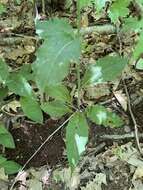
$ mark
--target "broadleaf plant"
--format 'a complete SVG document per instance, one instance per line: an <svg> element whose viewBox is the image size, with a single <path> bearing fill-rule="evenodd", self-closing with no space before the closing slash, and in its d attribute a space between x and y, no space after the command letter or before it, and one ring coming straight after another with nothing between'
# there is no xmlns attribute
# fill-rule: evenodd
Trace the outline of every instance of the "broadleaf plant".
<svg viewBox="0 0 143 190"><path fill-rule="evenodd" d="M3 124L4 123L0 123L0 143L3 147L4 148L11 148L11 149L15 148L15 144L12 136L8 130L7 130ZM7 160L4 156L0 154L0 168L4 168L6 174L13 174L18 172L21 167L20 165L13 161L9 160Z"/></svg>
<svg viewBox="0 0 143 190"><path fill-rule="evenodd" d="M132 16L129 16L129 7L131 0L114 0L116 1L106 0L99 1L91 0L79 0L77 3L77 26L78 30L74 30L67 20L64 19L54 18L47 21L36 21L36 32L39 36L42 42L36 53L36 60L29 66L24 66L19 69L20 70L14 71L7 65L3 59L0 59L0 101L10 92L18 95L22 109L26 117L38 123L42 124L44 120L43 115L48 114L51 118L58 119L72 115L67 125L66 132L66 139L65 139L67 151L67 155L70 166L74 169L80 158L80 157L85 150L88 142L88 133L90 126L88 126L87 119L92 121L94 123L107 127L119 127L123 125L122 119L115 113L99 104L87 105L82 106L82 92L88 87L93 85L96 89L96 84L110 82L122 76L122 72L129 61L127 58L117 54L110 54L96 60L94 63L83 69L86 72L81 74L80 58L81 58L82 37L80 33L80 27L81 9L87 6L94 4L97 11L101 11L105 6L107 1L109 4L108 15L113 25L117 26L118 22L123 19L125 21L122 26L121 31L127 31L131 29L139 32L139 40L135 47L135 50L132 56L136 61L142 52L142 43L143 39L142 28L142 20ZM70 76L70 67L74 67L77 73L75 83L68 86L65 78ZM9 144L7 141L0 142L1 144L12 147L13 143ZM0 160L0 165L7 161L1 155ZM5 167L6 171L10 174L9 165ZM13 170L17 170L17 166L13 165ZM73 85L76 88L73 90ZM7 138L10 138L7 133Z"/></svg>
<svg viewBox="0 0 143 190"><path fill-rule="evenodd" d="M70 61L74 61L75 62L79 59L80 53L80 42L79 38L75 35L72 28L68 23L66 20L56 18L51 20L47 22L45 22L44 29L46 28L47 29L43 31L46 35L43 36L46 37L46 38L44 42L37 52L37 58L33 65L33 70L35 74L35 79L39 88L43 91L47 85L56 85L62 81L68 74L69 71Z"/></svg>
<svg viewBox="0 0 143 190"><path fill-rule="evenodd" d="M121 76L121 74L124 68L127 63L127 59L121 57L117 55L113 56L107 56L98 60L97 61L95 64L91 64L87 69L83 78L83 82L82 80L83 86L91 85L92 86L99 83L102 83L115 80L117 77ZM111 72L112 70L112 74L111 76Z"/></svg>
<svg viewBox="0 0 143 190"><path fill-rule="evenodd" d="M74 114L74 115L70 120L67 126L66 133L66 141L67 155L70 166L73 168L76 166L79 160L81 155L84 151L87 143L88 141L88 126L85 115L83 113L79 112L78 112Z"/></svg>
<svg viewBox="0 0 143 190"><path fill-rule="evenodd" d="M110 8L108 13L110 18L113 23L117 23L120 17L125 17L129 14L129 10L128 7L131 0L117 0L113 2Z"/></svg>

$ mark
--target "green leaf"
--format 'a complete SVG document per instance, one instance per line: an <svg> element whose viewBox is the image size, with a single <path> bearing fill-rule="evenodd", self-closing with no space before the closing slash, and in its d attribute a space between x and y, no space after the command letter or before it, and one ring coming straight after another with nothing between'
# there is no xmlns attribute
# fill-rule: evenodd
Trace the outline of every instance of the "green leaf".
<svg viewBox="0 0 143 190"><path fill-rule="evenodd" d="M0 4L0 15L5 12L6 12L6 6L1 3Z"/></svg>
<svg viewBox="0 0 143 190"><path fill-rule="evenodd" d="M80 2L80 9L81 9L88 6L92 5L93 0L79 0Z"/></svg>
<svg viewBox="0 0 143 190"><path fill-rule="evenodd" d="M13 138L9 131L5 128L3 124L0 124L0 145L1 143L4 147L11 148L15 148L15 146Z"/></svg>
<svg viewBox="0 0 143 190"><path fill-rule="evenodd" d="M4 60L0 58L0 82L5 82L9 74L9 70L7 65Z"/></svg>
<svg viewBox="0 0 143 190"><path fill-rule="evenodd" d="M42 104L41 107L43 111L47 113L52 117L56 118L60 118L61 117L67 113L71 113L72 112L69 107L64 104L64 102L58 101L53 101L51 102L47 102Z"/></svg>
<svg viewBox="0 0 143 190"><path fill-rule="evenodd" d="M109 0L94 0L95 5L96 9L98 12L102 10L105 6L106 2L111 1Z"/></svg>
<svg viewBox="0 0 143 190"><path fill-rule="evenodd" d="M131 0L117 0L113 2L110 8L108 13L110 18L113 23L116 23L118 21L119 17L126 17L129 13L129 9L126 7L128 7Z"/></svg>
<svg viewBox="0 0 143 190"><path fill-rule="evenodd" d="M18 73L14 73L10 74L10 75L6 83L10 91L14 92L14 93L19 95L22 96L32 96L32 89L30 85L24 77Z"/></svg>
<svg viewBox="0 0 143 190"><path fill-rule="evenodd" d="M1 87L0 90L0 101L4 101L3 100L8 94L8 88L6 87Z"/></svg>
<svg viewBox="0 0 143 190"><path fill-rule="evenodd" d="M107 56L105 57L100 59L95 63L97 64L91 64L87 69L83 78L83 79L82 83L84 87L85 86L91 85L92 86L97 84L100 83L116 80L115 79L120 76L127 62L127 59L119 56Z"/></svg>
<svg viewBox="0 0 143 190"><path fill-rule="evenodd" d="M109 126L113 128L115 127L119 127L123 125L123 121L122 120L119 116L114 113L110 111L106 108L103 106L99 105L95 105L93 106L88 108L87 111L87 117L93 122L99 125L104 125L105 127L109 127Z"/></svg>
<svg viewBox="0 0 143 190"><path fill-rule="evenodd" d="M3 167L5 171L6 175L7 173L8 175L17 173L21 168L21 166L17 163L13 161L7 161L3 163L0 165L0 167Z"/></svg>
<svg viewBox="0 0 143 190"><path fill-rule="evenodd" d="M80 42L79 38L77 38L72 29L72 28L65 19L54 19L47 22L47 27L45 33L47 37L46 38L46 39L37 52L37 58L33 65L33 69L37 83L38 87L42 90L44 90L47 85L56 85L60 83L67 75L69 70L70 62L72 61L76 62L79 59L80 55Z"/></svg>
<svg viewBox="0 0 143 190"><path fill-rule="evenodd" d="M138 0L139 5L140 4L143 4L143 0Z"/></svg>
<svg viewBox="0 0 143 190"><path fill-rule="evenodd" d="M86 144L88 140L88 125L85 117L84 114L79 112L80 113L75 113L75 114L70 120L66 129L66 146L68 161L71 167L74 168L77 164L80 158L80 156L85 150Z"/></svg>
<svg viewBox="0 0 143 190"><path fill-rule="evenodd" d="M7 159L1 155L0 156L0 165L6 161Z"/></svg>
<svg viewBox="0 0 143 190"><path fill-rule="evenodd" d="M135 60L139 58L139 57L143 52L143 32L142 32L139 37L138 41L133 52L133 57Z"/></svg>
<svg viewBox="0 0 143 190"><path fill-rule="evenodd" d="M45 90L46 93L51 97L57 99L55 100L60 100L64 102L69 102L69 103L71 102L71 98L68 90L67 87L66 87L63 85L49 85L51 86L47 86Z"/></svg>
<svg viewBox="0 0 143 190"><path fill-rule="evenodd" d="M39 103L35 99L31 97L32 98L28 97L21 97L20 99L20 103L23 110L23 111L27 117L34 121L38 123L43 123L43 116Z"/></svg>
<svg viewBox="0 0 143 190"><path fill-rule="evenodd" d="M136 65L136 69L141 70L143 70L143 59L139 59L139 60Z"/></svg>
<svg viewBox="0 0 143 190"><path fill-rule="evenodd" d="M19 6L21 4L21 0L16 0L16 2Z"/></svg>
<svg viewBox="0 0 143 190"><path fill-rule="evenodd" d="M0 145L1 143L4 147L9 148L15 148L15 145L13 139L10 134L11 133L7 134L0 135Z"/></svg>
<svg viewBox="0 0 143 190"><path fill-rule="evenodd" d="M98 10L98 12L102 10L103 7L104 9L106 2L107 2L111 0L80 0L80 9L84 8L88 6L92 6L94 3L96 10L97 12Z"/></svg>
<svg viewBox="0 0 143 190"><path fill-rule="evenodd" d="M142 29L143 23L143 19L140 20L135 17L131 17L124 19L124 21L122 31L125 32L134 31L138 32Z"/></svg>
<svg viewBox="0 0 143 190"><path fill-rule="evenodd" d="M20 68L19 73L19 75L22 75L27 81L32 80L33 80L34 76L33 78L33 73L30 72L32 71L31 64L27 64L25 65L24 65Z"/></svg>

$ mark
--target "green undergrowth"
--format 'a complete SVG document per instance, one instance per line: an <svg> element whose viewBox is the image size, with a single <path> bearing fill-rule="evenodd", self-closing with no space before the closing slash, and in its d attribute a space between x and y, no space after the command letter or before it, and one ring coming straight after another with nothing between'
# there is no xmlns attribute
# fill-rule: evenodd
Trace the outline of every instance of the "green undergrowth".
<svg viewBox="0 0 143 190"><path fill-rule="evenodd" d="M134 2L130 0L120 0L110 1L112 0L96 1L80 0L77 4L77 25L78 31L75 31L66 19L60 18L54 18L47 21L36 21L36 32L43 41L43 42L36 52L36 60L30 65L23 65L17 72L8 66L4 59L0 58L0 98L1 102L9 93L13 93L19 96L21 108L25 116L37 123L43 124L44 118L43 113L47 114L52 118L59 119L65 115L69 117L72 115L66 127L66 148L69 165L74 169L78 162L81 155L85 150L88 142L89 130L87 119L96 124L106 127L119 127L123 126L123 122L119 115L118 115L111 110L99 104L95 104L83 105L82 100L82 92L88 87L96 87L97 84L106 83L120 78L127 64L130 64L131 60L135 60L136 61L141 59L143 40L142 23L143 23L141 11L138 16L131 15L130 7ZM107 15L110 23L114 25L118 32L129 32L133 31L137 33L138 38L132 54L129 58L116 53L100 58L85 68L85 73L81 73L82 46L84 39L80 32L81 27L80 24L81 10L88 6L94 6L99 15L107 6L108 5ZM70 68L76 68L77 73L75 85L76 87L73 94L71 87L65 82L67 77L70 76ZM14 148L14 143L10 134L6 131L5 138L0 139L0 143L5 147ZM7 161L5 157L0 156L0 165L4 167L7 173L15 172L17 165L12 165L13 168L10 170L5 166L12 161ZM6 8L0 8L0 13L5 12ZM141 0L137 2L141 7L143 2ZM143 62L140 61L139 68L142 68ZM3 125L0 125L0 131L4 129Z"/></svg>

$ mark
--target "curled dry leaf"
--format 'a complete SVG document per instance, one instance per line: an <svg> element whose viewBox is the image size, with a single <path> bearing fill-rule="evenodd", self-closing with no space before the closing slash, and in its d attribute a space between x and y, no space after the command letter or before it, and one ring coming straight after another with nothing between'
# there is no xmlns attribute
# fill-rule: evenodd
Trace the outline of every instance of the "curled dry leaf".
<svg viewBox="0 0 143 190"><path fill-rule="evenodd" d="M17 180L17 181L21 181L20 182L19 190L26 190L27 188L26 178L28 177L28 173L24 171L23 172L19 172L18 176L19 176Z"/></svg>
<svg viewBox="0 0 143 190"><path fill-rule="evenodd" d="M114 94L115 97L120 104L121 106L124 110L125 111L127 111L127 97L126 97L124 93L123 95L123 93L120 89L119 91L115 91Z"/></svg>

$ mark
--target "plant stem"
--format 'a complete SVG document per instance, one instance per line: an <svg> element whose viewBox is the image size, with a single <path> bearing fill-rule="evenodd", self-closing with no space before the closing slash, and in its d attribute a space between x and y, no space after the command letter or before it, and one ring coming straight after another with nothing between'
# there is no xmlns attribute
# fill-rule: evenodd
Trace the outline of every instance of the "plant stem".
<svg viewBox="0 0 143 190"><path fill-rule="evenodd" d="M77 86L78 100L78 109L80 109L81 102L80 99L80 92L81 86L80 71L80 59L77 64L77 69L76 67L77 71ZM81 27L80 23L81 19L80 4L80 0L77 0L77 29L79 39L80 37L80 31Z"/></svg>
<svg viewBox="0 0 143 190"><path fill-rule="evenodd" d="M45 14L45 0L42 0L42 12L44 16Z"/></svg>
<svg viewBox="0 0 143 190"><path fill-rule="evenodd" d="M80 36L81 22L81 17L80 4L80 0L77 0L77 25L78 35Z"/></svg>

